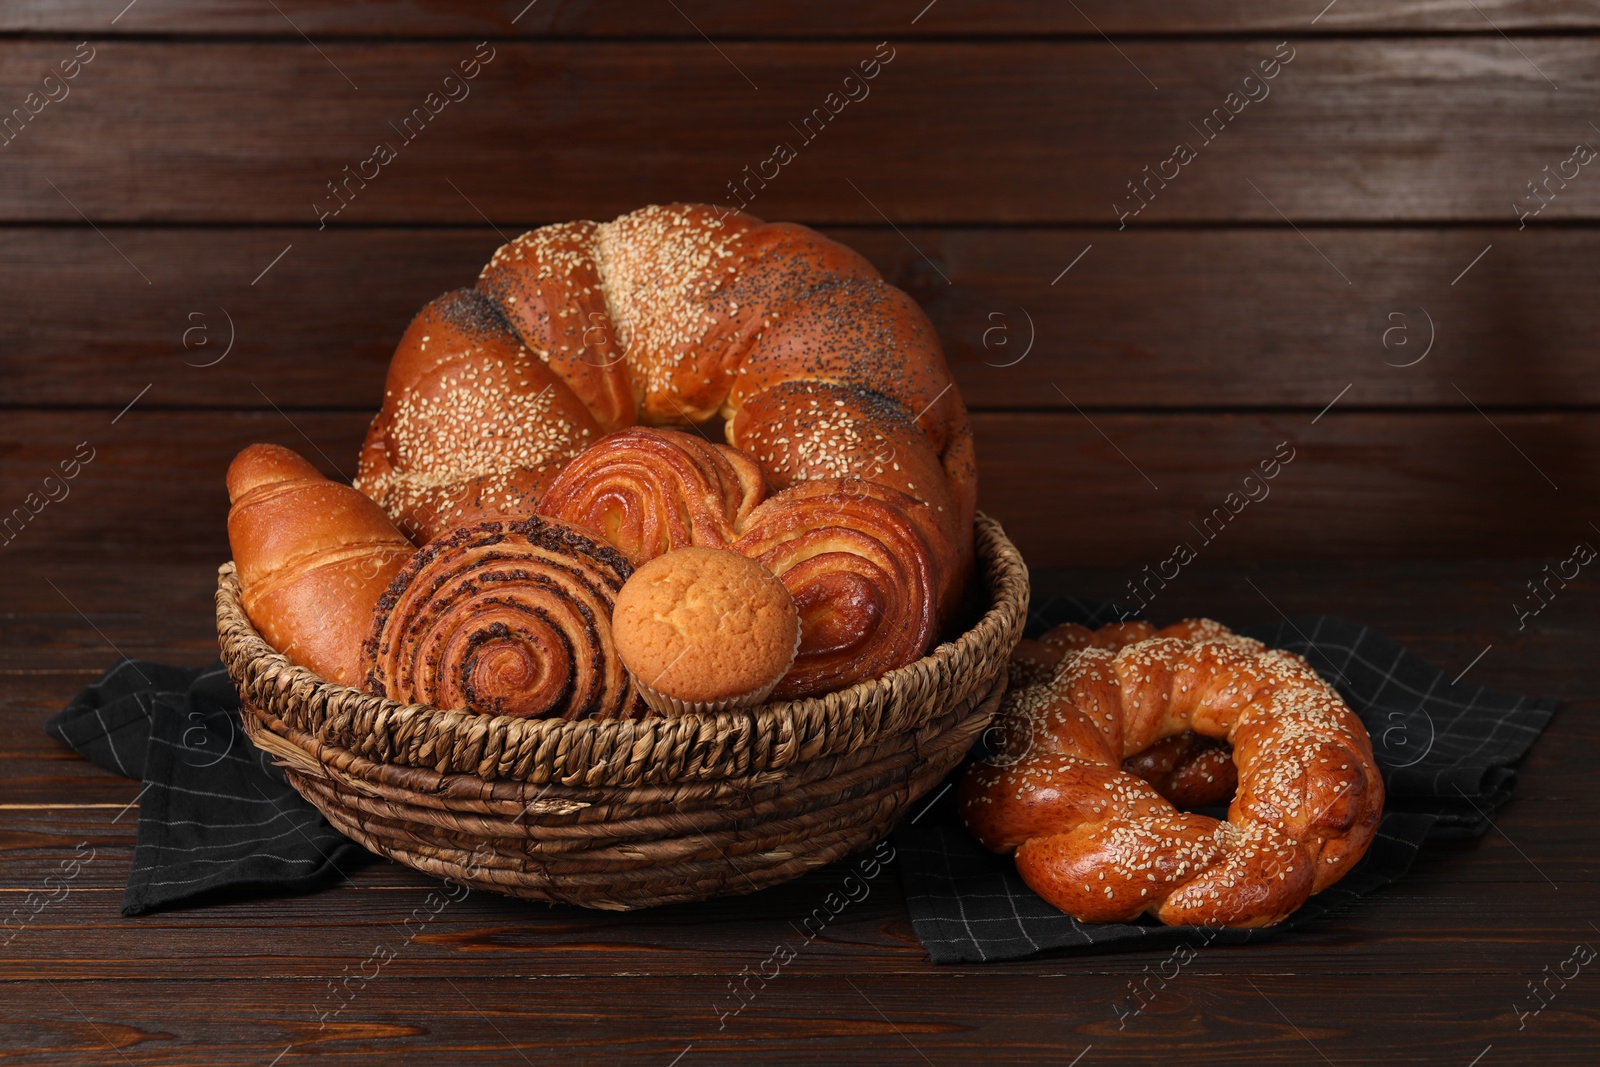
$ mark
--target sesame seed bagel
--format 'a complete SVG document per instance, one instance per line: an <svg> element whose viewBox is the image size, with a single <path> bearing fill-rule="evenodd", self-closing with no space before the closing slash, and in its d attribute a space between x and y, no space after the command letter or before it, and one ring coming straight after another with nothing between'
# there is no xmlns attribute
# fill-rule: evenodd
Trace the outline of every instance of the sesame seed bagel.
<svg viewBox="0 0 1600 1067"><path fill-rule="evenodd" d="M1350 869L1364 854L1375 832L1385 796L1368 735L1360 720L1301 657L1239 636L1211 620L1192 620L1158 631L1141 622L1113 632L1061 628L1023 654L1035 665L1057 648L1063 653L1046 680L1007 692L998 721L1002 742L996 755L969 768L958 789L963 820L985 848L1014 855L1023 881L1053 905L1082 921L1129 921L1146 912L1171 925L1264 926L1279 922ZM1169 739L1195 737L1231 743L1238 784L1226 822L1176 810L1172 797L1197 783L1170 780L1175 773L1195 773L1218 760L1216 747L1199 743L1158 751Z"/></svg>

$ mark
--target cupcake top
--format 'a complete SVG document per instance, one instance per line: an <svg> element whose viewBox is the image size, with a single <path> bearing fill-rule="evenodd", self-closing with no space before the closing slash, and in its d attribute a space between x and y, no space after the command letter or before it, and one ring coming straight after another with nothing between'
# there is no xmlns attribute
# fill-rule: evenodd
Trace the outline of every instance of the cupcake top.
<svg viewBox="0 0 1600 1067"><path fill-rule="evenodd" d="M799 643L799 616L791 596L779 580L759 562L732 551L705 547L687 547L658 556L637 568L616 596L611 626L618 655L641 687L672 698L676 705L739 703L741 697L763 698L791 666Z"/></svg>

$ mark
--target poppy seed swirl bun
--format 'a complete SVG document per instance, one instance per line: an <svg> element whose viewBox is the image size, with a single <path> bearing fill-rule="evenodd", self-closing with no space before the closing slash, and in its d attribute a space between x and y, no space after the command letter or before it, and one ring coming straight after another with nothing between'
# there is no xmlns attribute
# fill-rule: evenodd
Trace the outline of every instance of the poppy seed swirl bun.
<svg viewBox="0 0 1600 1067"><path fill-rule="evenodd" d="M367 689L402 702L520 717L607 718L639 713L633 685L616 653L610 623L615 596L633 570L619 552L566 523L535 517L520 520L486 521L453 530L418 551L379 600L363 650Z"/></svg>

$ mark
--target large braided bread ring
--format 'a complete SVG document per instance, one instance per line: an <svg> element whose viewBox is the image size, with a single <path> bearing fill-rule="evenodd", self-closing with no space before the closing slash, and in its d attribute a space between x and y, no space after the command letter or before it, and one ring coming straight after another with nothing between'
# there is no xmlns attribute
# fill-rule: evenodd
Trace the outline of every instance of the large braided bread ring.
<svg viewBox="0 0 1600 1067"><path fill-rule="evenodd" d="M1082 921L1128 921L1146 912L1169 924L1264 926L1280 921L1344 874L1363 855L1375 831L1385 795L1368 736L1359 719L1301 657L1244 638L1209 620L1189 620L1121 648L1069 647L1047 681L1008 692L998 720L1004 739L996 755L970 768L960 786L963 820L981 843L995 852L1014 852L1024 882L1053 905ZM1177 810L1151 783L1122 769L1124 759L1189 732L1231 742L1239 781L1227 822Z"/></svg>

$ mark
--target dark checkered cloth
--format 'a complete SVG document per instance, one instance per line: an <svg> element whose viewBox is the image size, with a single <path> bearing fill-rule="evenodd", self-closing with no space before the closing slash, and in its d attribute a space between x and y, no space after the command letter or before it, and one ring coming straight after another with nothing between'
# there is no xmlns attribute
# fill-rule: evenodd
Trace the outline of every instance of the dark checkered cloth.
<svg viewBox="0 0 1600 1067"><path fill-rule="evenodd" d="M1553 700L1499 693L1446 673L1363 626L1334 618L1314 616L1241 629L1246 635L1302 655L1334 686L1367 726L1388 794L1385 813L1368 854L1344 877L1277 926L1247 931L1168 927L1149 919L1129 924L1084 924L1057 911L1025 886L1011 861L983 850L960 824L950 787L895 832L894 842L914 928L934 963L1008 960L1052 949L1092 946L1102 951L1195 944L1238 944L1284 936L1402 877L1426 840L1480 836L1490 828L1492 814L1509 799L1517 776L1513 769L1548 723L1557 705ZM1027 635L1070 621L1095 626L1126 617L1119 606L1057 597L1036 610Z"/></svg>
<svg viewBox="0 0 1600 1067"><path fill-rule="evenodd" d="M140 792L136 849L122 905L124 915L137 915L193 898L305 891L338 881L371 854L333 829L317 811L288 785L280 770L242 734L237 694L220 661L201 671L123 659L45 724L48 733L104 768L145 782Z"/></svg>

